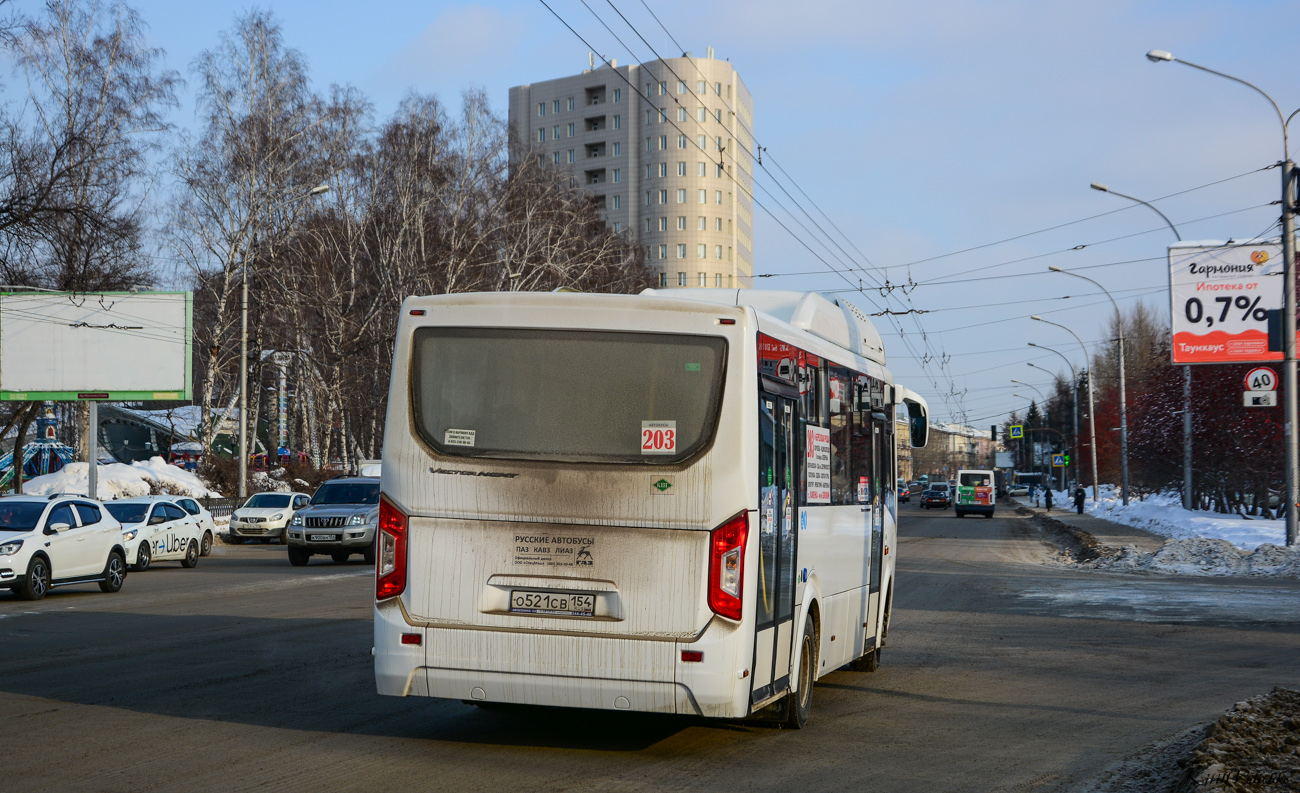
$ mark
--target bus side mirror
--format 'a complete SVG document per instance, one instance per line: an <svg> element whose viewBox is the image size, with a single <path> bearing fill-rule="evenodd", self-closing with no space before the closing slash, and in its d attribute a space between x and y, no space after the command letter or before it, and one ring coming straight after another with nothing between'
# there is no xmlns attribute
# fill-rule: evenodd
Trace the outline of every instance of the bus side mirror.
<svg viewBox="0 0 1300 793"><path fill-rule="evenodd" d="M906 404L909 413L910 433L910 445L914 448L922 448L927 445L928 435L928 418L926 408L923 404L909 401Z"/></svg>

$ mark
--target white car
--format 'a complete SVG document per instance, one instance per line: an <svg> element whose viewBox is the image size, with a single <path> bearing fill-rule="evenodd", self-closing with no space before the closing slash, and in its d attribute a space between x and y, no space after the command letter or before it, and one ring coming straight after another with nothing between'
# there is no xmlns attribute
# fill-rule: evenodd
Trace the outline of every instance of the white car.
<svg viewBox="0 0 1300 793"><path fill-rule="evenodd" d="M123 499L106 503L105 507L122 525L122 535L127 561L136 571L145 571L156 561L180 560L183 567L192 568L197 565L203 533L199 520L165 497L152 496Z"/></svg>
<svg viewBox="0 0 1300 793"><path fill-rule="evenodd" d="M216 531L215 521L211 513L199 503L196 499L187 497L176 497L174 502L196 519L203 530L203 534L200 543L200 556L209 556Z"/></svg>
<svg viewBox="0 0 1300 793"><path fill-rule="evenodd" d="M25 600L40 600L51 588L75 584L98 583L103 592L117 592L124 582L127 572L121 525L100 503L78 496L11 496L0 499L0 587L11 589Z"/></svg>
<svg viewBox="0 0 1300 793"><path fill-rule="evenodd" d="M311 498L308 494L296 492L262 492L253 495L239 508L232 512L229 525L229 536L237 541L250 537L278 539L281 544L287 544L287 528L295 512L309 504Z"/></svg>

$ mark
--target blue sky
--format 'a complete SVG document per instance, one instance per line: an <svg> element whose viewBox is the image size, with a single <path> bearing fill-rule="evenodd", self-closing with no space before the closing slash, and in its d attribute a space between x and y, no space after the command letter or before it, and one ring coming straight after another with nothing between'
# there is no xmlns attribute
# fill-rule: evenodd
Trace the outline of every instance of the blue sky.
<svg viewBox="0 0 1300 793"><path fill-rule="evenodd" d="M1056 369L1059 358L1027 348L1026 341L1058 346L1077 362L1081 355L1065 334L1027 319L1046 310L1089 342L1100 341L1106 310L1078 279L1043 274L1050 263L1068 268L1129 261L1088 271L1126 303L1144 299L1167 317L1165 246L1173 239L1156 214L1087 188L1094 180L1148 200L1254 171L1281 159L1280 124L1265 100L1243 87L1177 64L1152 64L1142 56L1153 47L1257 83L1289 112L1300 106L1300 81L1295 78L1300 2L1049 2L1007 1L903 3L750 0L703 3L671 0L650 4L682 46L701 56L708 45L733 62L754 96L756 138L868 258L894 282L931 281L909 294L931 349L950 359L920 364L882 320L890 366L900 380L927 395L939 419L961 411L981 427L1022 402L1011 397L1010 377L1045 386L1047 378L1024 364L1028 360ZM317 89L348 82L370 95L381 118L409 91L434 92L451 105L468 86L484 87L503 115L509 86L579 72L587 63L587 49L537 1L345 3L284 0L266 4L283 22L287 43L306 54ZM1245 239L1265 231L1276 218L1279 172L1272 169L1158 202L1188 239ZM136 2L173 68L184 69L246 5ZM652 59L604 0L587 1L636 51L626 52L578 0L554 0L552 7L606 55L624 63ZM756 212L756 273L822 273L824 265L761 211ZM614 1L661 54L680 54L638 0ZM763 287L809 290L845 289L845 280L827 273L764 278ZM955 256L934 257L1109 211L1122 212ZM847 295L869 313L887 304L878 293ZM844 268L809 235L799 232L828 262ZM760 187L757 198L794 227ZM1080 246L1088 247L1017 263L1003 263ZM188 101L177 121L190 124L194 107ZM969 390L961 400L940 397L952 388ZM762 171L758 181L788 203ZM979 275L1011 278L950 283ZM904 330L919 332L913 318L902 318Z"/></svg>

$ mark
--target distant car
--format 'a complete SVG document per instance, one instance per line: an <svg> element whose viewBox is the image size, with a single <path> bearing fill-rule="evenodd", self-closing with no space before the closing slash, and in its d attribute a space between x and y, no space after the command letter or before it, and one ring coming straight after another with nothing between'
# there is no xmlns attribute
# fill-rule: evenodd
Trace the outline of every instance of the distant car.
<svg viewBox="0 0 1300 793"><path fill-rule="evenodd" d="M897 480L897 498L899 503L906 503L910 502L910 491L908 483L905 479L901 478Z"/></svg>
<svg viewBox="0 0 1300 793"><path fill-rule="evenodd" d="M158 561L179 560L184 568L194 568L197 564L205 531L200 520L186 511L175 501L163 496L145 496L108 502L105 507L122 525L122 535L127 561L135 571L142 572Z"/></svg>
<svg viewBox="0 0 1300 793"><path fill-rule="evenodd" d="M1029 490L1028 486L1020 484L1013 484L1008 487L1007 494L1010 496L1029 496Z"/></svg>
<svg viewBox="0 0 1300 793"><path fill-rule="evenodd" d="M40 600L51 588L84 583L97 583L102 591L110 593L119 591L127 575L126 556L122 540L121 524L98 502L82 497L17 495L0 499L0 587L9 588L25 600Z"/></svg>
<svg viewBox="0 0 1300 793"><path fill-rule="evenodd" d="M936 484L931 486L928 490L924 491L921 497L921 504L926 509L931 509L936 507L946 509L951 505L950 489L944 484Z"/></svg>
<svg viewBox="0 0 1300 793"><path fill-rule="evenodd" d="M237 541L247 538L278 539L281 544L287 544L288 526L295 512L308 505L311 497L305 493L291 492L263 492L252 495L242 506L232 512L229 525L229 536Z"/></svg>
<svg viewBox="0 0 1300 793"><path fill-rule="evenodd" d="M323 483L312 497L309 505L301 509L293 516L288 534L288 554L290 563L295 566L306 565L313 554L328 554L335 563L345 563L351 554L360 553L368 564L375 563L380 479L373 477L356 476L336 478Z"/></svg>

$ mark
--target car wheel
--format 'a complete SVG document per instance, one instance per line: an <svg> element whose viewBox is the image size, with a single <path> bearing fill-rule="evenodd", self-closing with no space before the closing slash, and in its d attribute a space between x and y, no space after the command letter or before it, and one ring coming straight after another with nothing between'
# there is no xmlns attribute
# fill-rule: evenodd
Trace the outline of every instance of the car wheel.
<svg viewBox="0 0 1300 793"><path fill-rule="evenodd" d="M203 537L200 552L201 556L205 557L210 555L213 542L213 538L211 532L205 531Z"/></svg>
<svg viewBox="0 0 1300 793"><path fill-rule="evenodd" d="M990 513L985 513L984 517L990 519L993 517L993 513L989 512Z"/></svg>
<svg viewBox="0 0 1300 793"><path fill-rule="evenodd" d="M120 590L124 582L127 572L125 561L120 553L113 551L109 556L104 572L104 579L98 584L102 592L109 593L114 593Z"/></svg>
<svg viewBox="0 0 1300 793"><path fill-rule="evenodd" d="M29 561L28 569L20 584L15 590L21 599L34 601L42 599L47 593L50 587L50 569L47 561L44 557L36 556Z"/></svg>
<svg viewBox="0 0 1300 793"><path fill-rule="evenodd" d="M377 532L376 536L372 543L363 550L363 558L366 564L373 565L376 563L377 553Z"/></svg>
<svg viewBox="0 0 1300 793"><path fill-rule="evenodd" d="M133 566L135 571L142 572L148 569L151 563L151 552L148 542L142 541L137 550L137 559L135 565Z"/></svg>
<svg viewBox="0 0 1300 793"><path fill-rule="evenodd" d="M784 726L794 729L802 729L807 723L811 709L815 669L817 664L815 635L810 615L805 621L801 643L800 662L797 679L798 683L798 691L787 697L787 719Z"/></svg>
<svg viewBox="0 0 1300 793"><path fill-rule="evenodd" d="M282 545L288 545L288 525L282 528L282 529L279 535L278 542Z"/></svg>
<svg viewBox="0 0 1300 793"><path fill-rule="evenodd" d="M288 549L288 558L292 566L306 566L312 554L305 549L300 547L290 546Z"/></svg>
<svg viewBox="0 0 1300 793"><path fill-rule="evenodd" d="M185 555L182 561L183 568L193 568L198 564L199 554L199 547L197 541L191 539L187 547Z"/></svg>
<svg viewBox="0 0 1300 793"><path fill-rule="evenodd" d="M335 552L331 554L331 558L335 564L343 564L348 561L350 554L346 552Z"/></svg>

